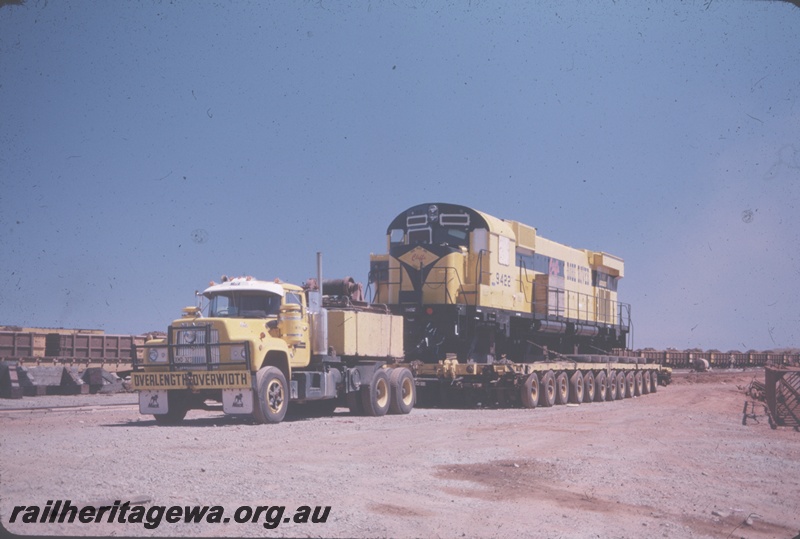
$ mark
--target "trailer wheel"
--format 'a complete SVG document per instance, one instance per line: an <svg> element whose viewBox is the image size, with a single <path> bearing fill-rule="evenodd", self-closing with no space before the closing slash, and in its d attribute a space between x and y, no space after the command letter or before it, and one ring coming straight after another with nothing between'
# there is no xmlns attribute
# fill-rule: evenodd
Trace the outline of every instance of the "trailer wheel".
<svg viewBox="0 0 800 539"><path fill-rule="evenodd" d="M606 396L608 391L606 373L603 371L599 371L595 377L595 402L602 402L606 400Z"/></svg>
<svg viewBox="0 0 800 539"><path fill-rule="evenodd" d="M561 405L566 405L569 401L569 380L566 373L562 371L557 374L556 379L556 404Z"/></svg>
<svg viewBox="0 0 800 539"><path fill-rule="evenodd" d="M539 382L540 392L540 404L544 407L550 407L554 405L556 400L556 383L553 371L547 371L547 372L540 374Z"/></svg>
<svg viewBox="0 0 800 539"><path fill-rule="evenodd" d="M652 393L656 393L657 392L658 384L658 371L653 370L651 374L651 389Z"/></svg>
<svg viewBox="0 0 800 539"><path fill-rule="evenodd" d="M626 384L626 398L630 398L634 396L635 392L635 386L636 384L635 379L635 375L633 371L628 371L625 377Z"/></svg>
<svg viewBox="0 0 800 539"><path fill-rule="evenodd" d="M168 396L168 413L164 414L154 414L153 416L156 423L163 426L179 424L185 417L189 409L189 401L184 397L171 392Z"/></svg>
<svg viewBox="0 0 800 539"><path fill-rule="evenodd" d="M617 382L617 400L621 400L625 398L626 394L626 376L624 371L617 372L616 384Z"/></svg>
<svg viewBox="0 0 800 539"><path fill-rule="evenodd" d="M621 371L617 373L617 400L621 400L625 398L625 387L626 389L625 380L625 371Z"/></svg>
<svg viewBox="0 0 800 539"><path fill-rule="evenodd" d="M616 371L610 371L607 378L607 396L606 401L612 401L617 400L618 396L618 384L617 375Z"/></svg>
<svg viewBox="0 0 800 539"><path fill-rule="evenodd" d="M412 374L408 368L396 368L390 370L389 382L391 393L391 398L389 412L393 414L408 414L413 408L416 403L416 389Z"/></svg>
<svg viewBox="0 0 800 539"><path fill-rule="evenodd" d="M641 371L637 371L634 376L634 382L635 380L634 389L634 396L641 396L643 391L643 377Z"/></svg>
<svg viewBox="0 0 800 539"><path fill-rule="evenodd" d="M285 376L277 367L267 366L259 370L257 374L257 401L254 407L253 416L257 423L263 424L268 423L280 423L285 417L288 407L288 387Z"/></svg>
<svg viewBox="0 0 800 539"><path fill-rule="evenodd" d="M362 403L365 415L372 416L383 416L388 412L390 405L390 387L388 377L384 369L377 369L369 386L361 387Z"/></svg>
<svg viewBox="0 0 800 539"><path fill-rule="evenodd" d="M587 371L584 375L583 379L584 387L584 395L583 402L588 403L593 402L595 398L596 384L595 377L592 371Z"/></svg>
<svg viewBox="0 0 800 539"><path fill-rule="evenodd" d="M580 404L583 402L584 392L584 381L582 373L576 370L570 378L570 394L569 403Z"/></svg>
<svg viewBox="0 0 800 539"><path fill-rule="evenodd" d="M521 387L521 401L523 407L532 409L536 407L540 398L539 393L539 380L536 373L530 373L524 381Z"/></svg>
<svg viewBox="0 0 800 539"><path fill-rule="evenodd" d="M651 377L649 371L643 371L642 374L643 381L642 390L642 394L645 395L650 393L651 383Z"/></svg>

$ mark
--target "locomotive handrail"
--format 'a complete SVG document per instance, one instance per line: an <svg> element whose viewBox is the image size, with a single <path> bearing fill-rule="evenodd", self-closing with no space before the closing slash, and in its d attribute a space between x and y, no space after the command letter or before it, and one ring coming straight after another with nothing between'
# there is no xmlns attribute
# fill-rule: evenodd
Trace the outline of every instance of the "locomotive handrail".
<svg viewBox="0 0 800 539"><path fill-rule="evenodd" d="M443 287L445 292L443 299L445 304L457 304L457 297L453 298L447 285L449 281L450 272L453 272L458 285L458 290L465 298L464 303L469 306L471 304L467 297L471 292L465 289L465 285L461 278L458 268L451 266L446 266L442 268L435 268L436 271L440 272L444 271L444 280L433 280L432 275L429 275L422 284L420 291L421 295L424 288L436 290L439 287ZM398 289L402 289L403 279L403 272L401 267L393 268L386 268L386 281L375 281L375 296L379 295L384 286L388 287L392 285L397 285ZM390 277L393 273L399 274L395 280ZM477 305L477 297L473 301L474 305Z"/></svg>
<svg viewBox="0 0 800 539"><path fill-rule="evenodd" d="M386 280L382 282L378 280L375 281L376 287L375 295L378 296L380 290L382 290L381 284L385 284L387 288L391 285L396 285L400 288L402 288L402 268L398 267L397 268L387 267L385 271L386 271ZM393 272L399 273L399 280L392 280L391 276Z"/></svg>
<svg viewBox="0 0 800 539"><path fill-rule="evenodd" d="M443 288L445 293L444 296L444 304L457 304L457 297L453 298L447 285L450 281L449 276L451 272L455 275L454 279L458 282L458 291L465 297L465 302L468 306L469 303L465 296L469 293L464 289L464 285L457 267L450 266L446 266L442 268L435 268L439 273L444 272L444 280L437 281L432 278L433 270L426 280L425 285L430 289L434 289Z"/></svg>
<svg viewBox="0 0 800 539"><path fill-rule="evenodd" d="M467 305L466 294L457 268L452 266L445 266L445 281L444 285L446 293L446 299L445 303L447 303L447 299L452 299L451 304L457 304L457 297L454 299L450 297L450 292L446 282L450 282L447 276L450 270L455 274L455 279L458 284L458 289L464 298Z"/></svg>
<svg viewBox="0 0 800 539"><path fill-rule="evenodd" d="M424 295L424 288L426 287L430 290L438 290L439 288L443 288L445 293L444 299L444 303L448 305L449 291L447 288L447 270L454 269L448 266L441 268L433 268L427 278L423 280L421 291ZM433 280L432 275L435 270L439 274L444 270L445 275L444 280L438 281Z"/></svg>
<svg viewBox="0 0 800 539"><path fill-rule="evenodd" d="M624 327L630 327L630 305L605 298L601 298L591 294L555 287L547 287L546 293L555 292L556 303L556 312L561 313L573 310L577 313L576 321L595 321L600 322L610 317L613 310L617 310L617 325ZM535 278L531 278L524 260L519 260L519 277L518 282L520 291L524 293L526 303L528 301L526 284L531 284L533 298L531 300L532 308L537 304ZM605 313L600 312L601 303L607 308ZM560 299L565 296L565 303L562 307ZM594 312L591 311L591 304L594 304ZM545 297L544 304L547 309L547 301ZM594 320L591 320L590 314L594 314ZM581 308L581 299L585 307ZM575 301L576 305L571 304Z"/></svg>
<svg viewBox="0 0 800 539"><path fill-rule="evenodd" d="M467 297L467 292L464 288L464 285L461 279L457 268L451 268L454 270L458 283L458 288L461 294L464 298L465 304L469 305ZM475 303L477 306L477 293L475 299ZM454 304L458 302L456 301Z"/></svg>
<svg viewBox="0 0 800 539"><path fill-rule="evenodd" d="M478 259L476 263L476 285L484 285L483 278L484 274L492 275L490 271L486 272L483 271L483 259L484 253L488 254L490 252L485 249L481 249L478 254Z"/></svg>
<svg viewBox="0 0 800 539"><path fill-rule="evenodd" d="M630 305L606 298L596 298L590 294L568 290L552 286L538 287L534 286L532 291L533 297L531 304L533 314L541 314L544 320L560 320L565 319L579 322L610 323L625 328L630 327ZM595 300L593 313L590 307L591 299ZM537 289L543 290L544 298L540 297L541 292L537 294ZM537 313L537 307L542 307L541 312ZM601 313L601 301L605 309ZM585 307L581 308L581 300L583 300ZM575 316L569 316L574 312ZM594 319L590 318L594 313Z"/></svg>
<svg viewBox="0 0 800 539"><path fill-rule="evenodd" d="M528 301L527 291L525 286L523 286L523 283L526 282L531 284L532 294L534 293L534 279L532 278L528 279L528 269L523 260L519 260L519 269L520 277L518 281L520 290L524 295L526 305ZM534 276L535 276L535 273L531 272ZM524 277L523 274L523 269L524 271Z"/></svg>
<svg viewBox="0 0 800 539"><path fill-rule="evenodd" d="M620 326L630 328L631 326L631 305L627 303L618 302L618 318Z"/></svg>

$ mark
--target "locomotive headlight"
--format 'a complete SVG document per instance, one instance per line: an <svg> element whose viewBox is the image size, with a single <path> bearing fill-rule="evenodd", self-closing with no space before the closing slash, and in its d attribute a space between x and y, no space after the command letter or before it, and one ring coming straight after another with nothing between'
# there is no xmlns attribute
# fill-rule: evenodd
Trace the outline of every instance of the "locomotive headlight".
<svg viewBox="0 0 800 539"><path fill-rule="evenodd" d="M167 356L166 349L160 348L150 348L148 352L148 358L150 362L166 362Z"/></svg>

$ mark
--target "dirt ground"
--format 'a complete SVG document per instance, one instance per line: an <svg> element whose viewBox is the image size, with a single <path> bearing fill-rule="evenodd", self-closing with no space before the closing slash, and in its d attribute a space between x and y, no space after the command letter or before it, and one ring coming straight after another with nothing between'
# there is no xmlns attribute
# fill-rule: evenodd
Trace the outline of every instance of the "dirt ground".
<svg viewBox="0 0 800 539"><path fill-rule="evenodd" d="M149 416L139 416L135 395L44 397L0 401L0 520L8 531L27 535L393 537L699 538L703 537L790 538L800 533L800 433L787 429L770 430L762 404L743 426L744 387L756 376L763 381L763 372L674 375L673 384L650 395L619 401L534 409L416 409L406 416L354 417L341 407L333 417L295 420L263 427L225 416L219 411L191 411L183 425L159 428ZM156 506L222 505L229 523L166 523L149 530L140 523L30 524L8 521L15 505L44 505L59 498L75 505L111 505L117 500ZM285 518L273 529L264 528L265 515L256 522L234 523L233 512L242 506L286 506ZM285 523L299 506L331 506L326 523Z"/></svg>

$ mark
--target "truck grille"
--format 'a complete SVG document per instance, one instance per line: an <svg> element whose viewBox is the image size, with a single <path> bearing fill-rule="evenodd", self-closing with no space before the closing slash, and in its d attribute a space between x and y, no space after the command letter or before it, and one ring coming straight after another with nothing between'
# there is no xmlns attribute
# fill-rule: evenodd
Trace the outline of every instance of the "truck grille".
<svg viewBox="0 0 800 539"><path fill-rule="evenodd" d="M177 369L191 369L198 365L207 365L207 353L209 354L208 363L219 363L220 359L220 350L219 346L205 346L208 344L215 344L219 343L219 337L218 330L212 328L208 329L203 327L196 328L177 329L175 332L175 345L173 363Z"/></svg>

